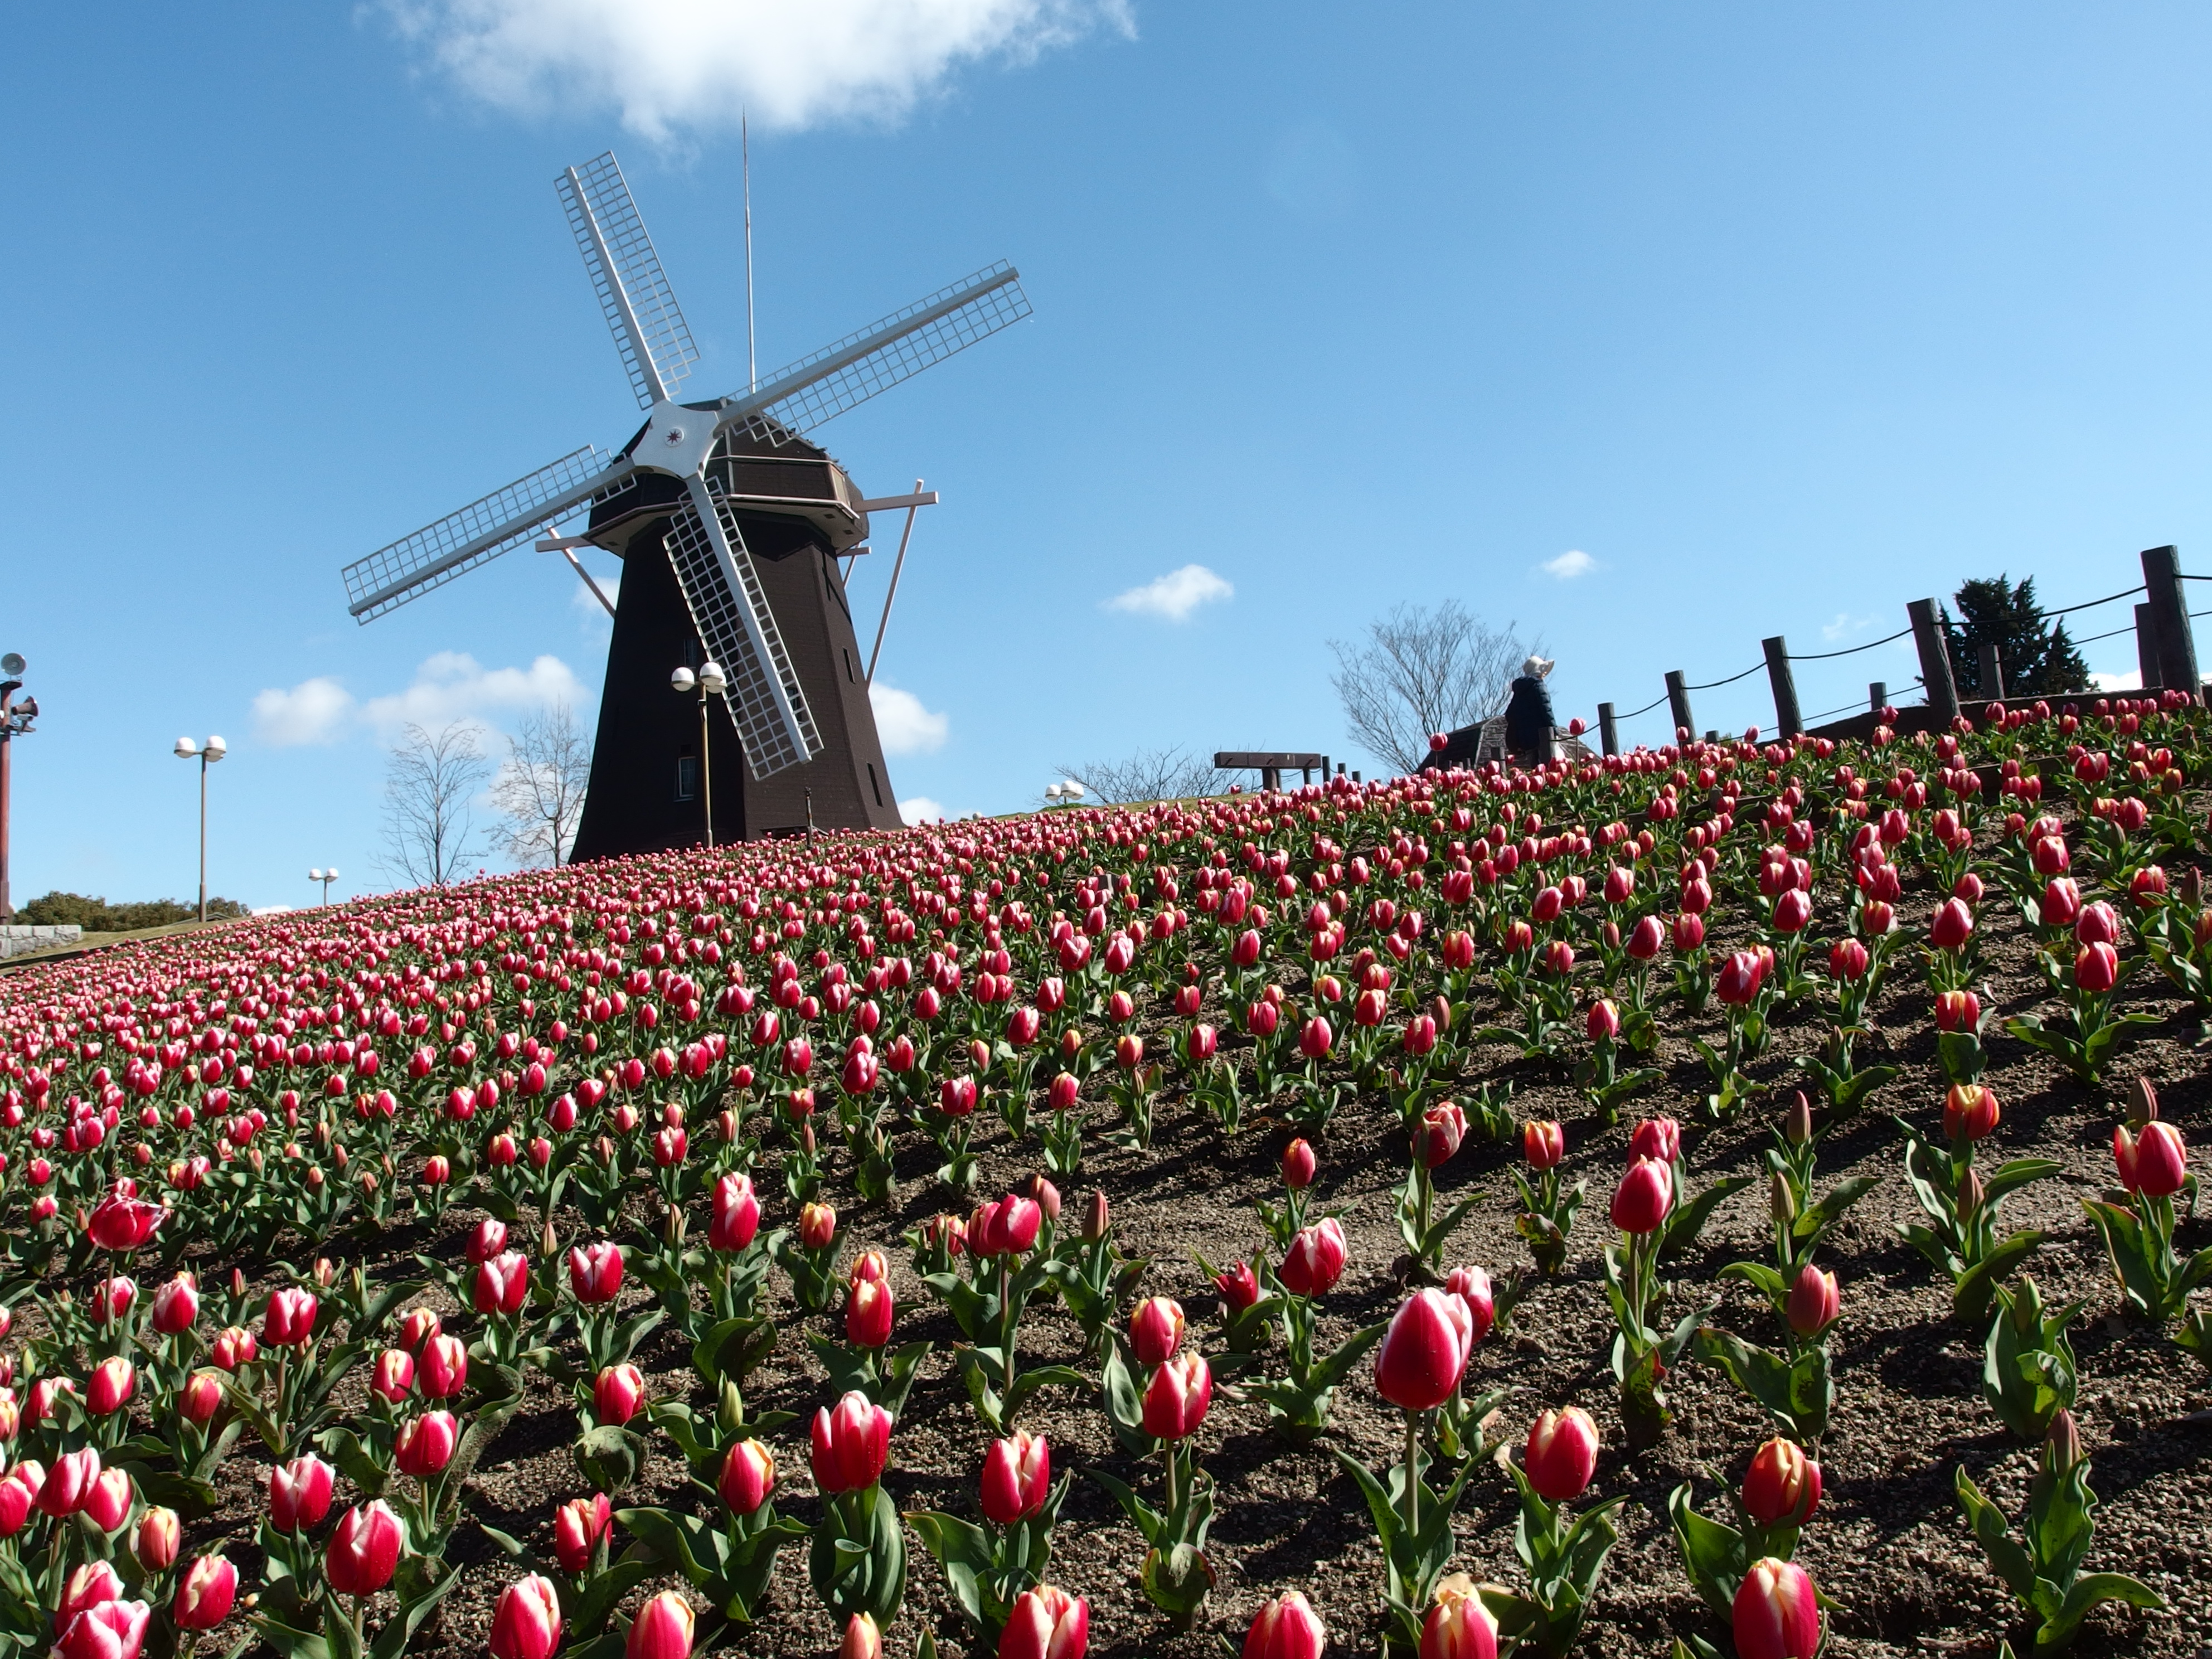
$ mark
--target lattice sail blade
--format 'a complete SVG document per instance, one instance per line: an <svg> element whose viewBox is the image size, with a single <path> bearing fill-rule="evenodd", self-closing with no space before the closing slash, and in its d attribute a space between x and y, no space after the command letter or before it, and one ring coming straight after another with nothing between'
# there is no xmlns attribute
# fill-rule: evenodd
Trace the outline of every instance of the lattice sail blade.
<svg viewBox="0 0 2212 1659"><path fill-rule="evenodd" d="M630 464L588 445L343 568L349 612L363 623L501 554L592 500L635 485Z"/></svg>
<svg viewBox="0 0 2212 1659"><path fill-rule="evenodd" d="M1031 313L1016 269L1002 261L872 325L771 376L755 394L728 399L731 415L751 422L776 441L821 424Z"/></svg>
<svg viewBox="0 0 2212 1659"><path fill-rule="evenodd" d="M672 398L699 355L615 157L610 151L558 177L556 187L641 408L648 408L663 398Z"/></svg>
<svg viewBox="0 0 2212 1659"><path fill-rule="evenodd" d="M702 642L726 675L726 706L740 738L751 775L758 780L811 759L822 748L821 739L739 529L717 489L696 476L689 481L690 501L675 514L665 541L671 561Z"/></svg>

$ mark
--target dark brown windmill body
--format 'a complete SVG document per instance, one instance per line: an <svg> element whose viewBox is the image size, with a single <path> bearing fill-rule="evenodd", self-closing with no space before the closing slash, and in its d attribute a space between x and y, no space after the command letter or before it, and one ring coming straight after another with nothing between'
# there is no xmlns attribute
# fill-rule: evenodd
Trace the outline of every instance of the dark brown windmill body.
<svg viewBox="0 0 2212 1659"><path fill-rule="evenodd" d="M841 466L815 446L793 439L778 448L750 433L735 434L708 464L749 548L823 743L813 759L756 780L744 764L740 740L728 720L706 721L707 767L699 766L702 726L693 702L670 691L672 665L701 666L705 653L664 544L683 489L670 479L658 504L625 499L595 510L586 538L624 559L586 805L573 854L577 860L697 845L704 840L704 785L712 780L715 842L803 832L810 822L820 828L892 828L901 822L869 702L862 650L848 602L839 557L862 541L867 518L854 509L861 497Z"/></svg>
<svg viewBox="0 0 2212 1659"><path fill-rule="evenodd" d="M647 423L616 455L588 446L345 568L350 612L364 623L586 512L583 534L536 541L541 550L595 545L625 560L586 805L572 857L592 858L829 828L891 828L901 822L867 694L878 637L863 663L839 561L862 552L871 511L918 507L934 494L866 499L837 464L803 434L1030 313L1015 270L1002 264L981 271L769 376L750 391L696 404L674 398L698 353L613 156L605 154L556 182ZM672 677L702 693L697 701L672 692Z"/></svg>

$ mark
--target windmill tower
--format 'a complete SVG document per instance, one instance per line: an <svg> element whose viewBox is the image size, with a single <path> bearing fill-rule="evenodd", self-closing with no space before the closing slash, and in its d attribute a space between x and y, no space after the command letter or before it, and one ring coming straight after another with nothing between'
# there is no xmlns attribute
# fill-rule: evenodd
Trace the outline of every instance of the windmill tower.
<svg viewBox="0 0 2212 1659"><path fill-rule="evenodd" d="M647 423L617 453L587 446L344 568L349 612L363 623L581 514L581 534L536 542L568 556L588 543L624 559L585 811L572 857L585 859L697 844L708 836L706 796L711 778L714 842L822 828L894 828L900 821L875 725L840 560L864 552L872 514L935 501L934 493L869 499L805 433L1030 313L1016 270L1001 262L790 365L751 391L696 404L674 400L698 353L617 163L609 153L563 173L556 184ZM720 665L726 719L670 690L672 669Z"/></svg>

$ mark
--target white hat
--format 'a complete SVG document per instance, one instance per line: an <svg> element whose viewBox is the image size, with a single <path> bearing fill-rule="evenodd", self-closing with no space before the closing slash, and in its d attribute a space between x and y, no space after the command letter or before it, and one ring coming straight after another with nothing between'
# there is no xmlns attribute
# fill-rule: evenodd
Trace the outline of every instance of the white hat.
<svg viewBox="0 0 2212 1659"><path fill-rule="evenodd" d="M1556 662L1531 654L1524 662L1522 672L1524 677L1540 679L1547 678Z"/></svg>

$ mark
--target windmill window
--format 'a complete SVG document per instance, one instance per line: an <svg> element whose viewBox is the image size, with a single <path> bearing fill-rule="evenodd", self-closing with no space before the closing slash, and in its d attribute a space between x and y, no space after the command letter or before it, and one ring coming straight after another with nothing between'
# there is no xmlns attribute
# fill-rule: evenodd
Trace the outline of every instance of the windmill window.
<svg viewBox="0 0 2212 1659"><path fill-rule="evenodd" d="M879 809L884 805L883 799L877 775L872 763L865 763L876 805Z"/></svg>
<svg viewBox="0 0 2212 1659"><path fill-rule="evenodd" d="M678 756L676 769L675 799L679 801L691 801L699 798L700 763L697 756L687 753Z"/></svg>

